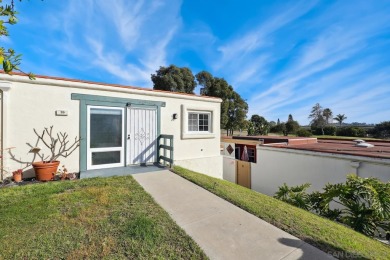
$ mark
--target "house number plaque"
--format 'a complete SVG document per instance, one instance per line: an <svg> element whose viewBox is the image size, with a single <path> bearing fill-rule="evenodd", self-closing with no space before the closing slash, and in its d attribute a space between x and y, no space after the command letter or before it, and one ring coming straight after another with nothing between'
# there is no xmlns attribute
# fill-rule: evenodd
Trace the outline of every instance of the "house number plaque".
<svg viewBox="0 0 390 260"><path fill-rule="evenodd" d="M68 111L66 110L56 110L55 112L56 116L68 116Z"/></svg>

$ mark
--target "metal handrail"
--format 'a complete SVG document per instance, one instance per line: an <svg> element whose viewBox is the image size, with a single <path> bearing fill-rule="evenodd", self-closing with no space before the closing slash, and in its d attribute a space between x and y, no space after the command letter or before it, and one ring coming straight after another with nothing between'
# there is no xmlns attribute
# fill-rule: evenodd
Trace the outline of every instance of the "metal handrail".
<svg viewBox="0 0 390 260"><path fill-rule="evenodd" d="M171 135L161 134L158 138L157 143L158 141L158 148L157 150L158 154L157 153L158 162L159 164L161 160L165 162L168 162L171 168L174 162L173 153L174 149L173 142L173 135ZM161 149L163 150L163 154L161 154ZM167 153L169 152L169 157L167 157ZM163 140L163 142L161 145L161 140ZM169 146L168 143L168 139L169 141Z"/></svg>

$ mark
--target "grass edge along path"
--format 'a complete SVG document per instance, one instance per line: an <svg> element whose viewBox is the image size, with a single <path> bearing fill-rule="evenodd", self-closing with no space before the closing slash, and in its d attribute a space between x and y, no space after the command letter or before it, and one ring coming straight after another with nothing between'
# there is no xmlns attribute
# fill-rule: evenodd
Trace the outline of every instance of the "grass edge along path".
<svg viewBox="0 0 390 260"><path fill-rule="evenodd" d="M318 248L323 251L341 259L389 259L390 253L390 247L376 240L365 236L345 226L283 202L271 197L246 188L230 182L194 172L178 166L174 166L173 172L239 207L244 210L289 233Z"/></svg>
<svg viewBox="0 0 390 260"><path fill-rule="evenodd" d="M207 259L206 255L191 237L186 234L174 221L135 180L132 176L97 178L59 182L52 182L14 187L0 188L0 259L168 259Z"/></svg>

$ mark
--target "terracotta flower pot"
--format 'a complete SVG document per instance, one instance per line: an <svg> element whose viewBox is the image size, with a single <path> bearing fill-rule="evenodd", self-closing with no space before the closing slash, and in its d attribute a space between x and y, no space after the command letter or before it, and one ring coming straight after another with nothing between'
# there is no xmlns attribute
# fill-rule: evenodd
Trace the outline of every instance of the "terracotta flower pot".
<svg viewBox="0 0 390 260"><path fill-rule="evenodd" d="M22 180L22 173L15 173L14 172L13 177L14 182L21 182Z"/></svg>
<svg viewBox="0 0 390 260"><path fill-rule="evenodd" d="M58 167L60 163L59 161L55 161L51 162L47 161L42 161L40 162L36 162L32 163L32 165L35 171L36 179L39 181L48 181L53 180L54 176L57 171Z"/></svg>

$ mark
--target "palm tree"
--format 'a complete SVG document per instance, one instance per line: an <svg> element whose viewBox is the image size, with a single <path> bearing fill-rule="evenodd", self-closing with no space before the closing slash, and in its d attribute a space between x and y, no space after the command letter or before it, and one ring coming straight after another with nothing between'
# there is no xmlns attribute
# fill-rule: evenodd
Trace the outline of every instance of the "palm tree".
<svg viewBox="0 0 390 260"><path fill-rule="evenodd" d="M344 115L346 114L339 114L333 119L336 120L338 123L339 121L340 126L342 125L343 121L347 119L348 118Z"/></svg>
<svg viewBox="0 0 390 260"><path fill-rule="evenodd" d="M329 119L332 118L333 113L330 108L325 108L323 111L323 116L325 117L326 123L327 124L329 124Z"/></svg>

